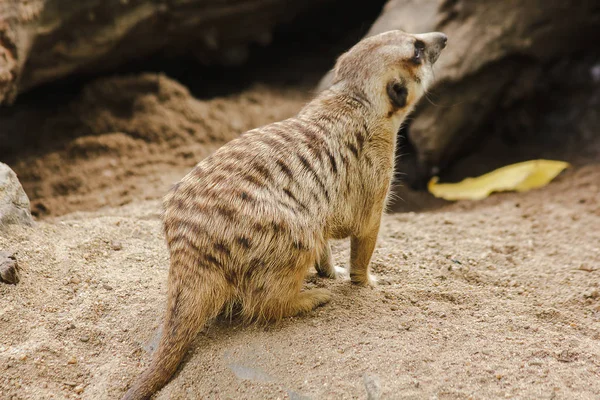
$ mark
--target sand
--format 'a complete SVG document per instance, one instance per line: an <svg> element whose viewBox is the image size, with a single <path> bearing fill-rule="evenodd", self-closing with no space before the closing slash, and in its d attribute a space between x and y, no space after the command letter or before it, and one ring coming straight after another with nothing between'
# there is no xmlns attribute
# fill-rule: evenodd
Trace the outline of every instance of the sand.
<svg viewBox="0 0 600 400"><path fill-rule="evenodd" d="M310 270L305 287L327 287L334 293L332 302L310 313L268 327L244 326L236 321L217 321L207 326L196 340L174 379L157 395L157 399L311 399L336 398L381 399L600 398L600 164L591 162L572 168L545 188L525 193L498 194L479 202L458 202L420 213L398 213L386 215L371 266L381 282L375 289L353 287L348 281L319 279ZM307 91L255 86L236 96L203 101L193 99L184 88L159 75L103 81L74 100L70 114L48 118L44 126L59 126L70 132L53 147L47 144L8 163L17 171L34 205L39 220L33 228L15 226L0 235L0 250L14 252L22 269L20 285L0 285L0 397L9 399L118 398L147 364L156 342L165 303L168 256L161 229L159 198L190 166L240 131L292 115L311 94ZM332 246L335 264L346 267L349 255L348 243L340 240ZM106 100L128 95L122 84L140 95L124 103L136 105L123 116L123 102L110 107Z"/></svg>

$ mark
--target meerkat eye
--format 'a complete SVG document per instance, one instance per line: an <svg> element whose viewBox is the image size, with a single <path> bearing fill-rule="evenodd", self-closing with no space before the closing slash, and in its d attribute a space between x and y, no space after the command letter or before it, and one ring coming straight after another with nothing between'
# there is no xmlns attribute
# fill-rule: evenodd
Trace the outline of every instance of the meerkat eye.
<svg viewBox="0 0 600 400"><path fill-rule="evenodd" d="M416 63L419 63L421 58L421 51L419 49L415 49L415 52L412 60Z"/></svg>
<svg viewBox="0 0 600 400"><path fill-rule="evenodd" d="M415 50L414 53L412 60L413 62L417 63L417 64L421 62L422 57L425 46L424 42L417 40L414 45Z"/></svg>

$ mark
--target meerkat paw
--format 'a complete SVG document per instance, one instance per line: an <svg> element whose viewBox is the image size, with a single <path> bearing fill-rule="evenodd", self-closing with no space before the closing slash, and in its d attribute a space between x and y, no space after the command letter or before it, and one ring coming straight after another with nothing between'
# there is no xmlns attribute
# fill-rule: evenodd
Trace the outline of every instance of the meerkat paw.
<svg viewBox="0 0 600 400"><path fill-rule="evenodd" d="M332 266L330 265L324 266L316 263L315 268L317 272L317 273L320 277L332 279L336 279L337 278L336 269Z"/></svg>
<svg viewBox="0 0 600 400"><path fill-rule="evenodd" d="M295 305L295 309L292 314L304 313L312 310L327 303L331 300L332 294L329 290L320 288L312 289L300 293Z"/></svg>
<svg viewBox="0 0 600 400"><path fill-rule="evenodd" d="M369 287L373 288L373 287L377 286L377 278L373 275L369 273L369 274L361 276L352 276L351 274L351 282L354 284L361 286Z"/></svg>
<svg viewBox="0 0 600 400"><path fill-rule="evenodd" d="M349 273L347 269L341 266L334 266L335 273L337 278L348 279L349 277Z"/></svg>

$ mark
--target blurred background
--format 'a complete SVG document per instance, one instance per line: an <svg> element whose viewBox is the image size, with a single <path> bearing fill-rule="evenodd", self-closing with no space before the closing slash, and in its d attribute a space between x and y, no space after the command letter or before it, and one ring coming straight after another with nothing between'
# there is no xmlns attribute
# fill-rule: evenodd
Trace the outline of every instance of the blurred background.
<svg viewBox="0 0 600 400"><path fill-rule="evenodd" d="M339 54L364 37L395 28L413 32L443 31L449 38L449 46L436 65L436 83L401 133L398 151L398 199L392 206L395 211L413 211L431 208L444 203L425 192L427 180L434 174L449 182L480 174L510 163L535 158L562 159L580 167L600 161L600 1L514 0L491 2L480 0L301 1L271 0L28 0L1 0L0 9L0 160L8 164L17 174L31 202L32 212L39 217L127 204L135 200L160 198L197 161L246 130L291 116L330 81L329 72Z"/></svg>

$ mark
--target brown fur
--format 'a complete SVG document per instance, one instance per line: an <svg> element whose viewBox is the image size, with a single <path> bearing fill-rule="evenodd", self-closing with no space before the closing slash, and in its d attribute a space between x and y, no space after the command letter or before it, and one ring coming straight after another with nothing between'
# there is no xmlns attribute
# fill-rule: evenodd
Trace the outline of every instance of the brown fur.
<svg viewBox="0 0 600 400"><path fill-rule="evenodd" d="M445 43L445 36L438 33L411 35L398 31L391 31L362 41L338 59L334 85L319 95L295 117L250 131L229 143L200 163L166 196L164 203L164 223L171 259L168 286L168 304L161 341L150 365L125 395L124 399L145 399L166 384L176 369L187 347L206 322L220 314L238 310L240 316L247 321L272 321L306 312L329 301L331 293L324 289L300 290L308 269L314 265L321 276L335 277L328 240L351 237L350 279L354 284L371 285L375 283L368 271L393 173L396 134L405 118L432 80L432 66ZM405 108L393 107L385 87L392 81L400 82L407 91ZM413 62L415 39L420 39L427 44L421 63Z"/></svg>

